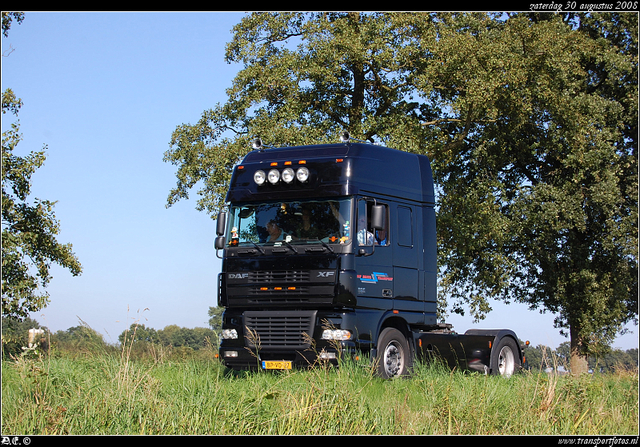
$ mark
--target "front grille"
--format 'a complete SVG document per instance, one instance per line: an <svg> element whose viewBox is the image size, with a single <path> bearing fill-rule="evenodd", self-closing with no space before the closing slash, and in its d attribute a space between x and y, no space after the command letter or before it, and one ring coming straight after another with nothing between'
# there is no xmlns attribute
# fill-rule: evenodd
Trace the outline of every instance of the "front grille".
<svg viewBox="0 0 640 447"><path fill-rule="evenodd" d="M247 329L246 340L248 346L252 348L276 348L305 349L310 347L310 341L314 331L316 311L245 311L244 316L244 325Z"/></svg>
<svg viewBox="0 0 640 447"><path fill-rule="evenodd" d="M250 294L253 295L267 296L274 295L278 296L287 295L305 295L309 293L309 287L293 287L289 286L287 287L255 287L250 289Z"/></svg>
<svg viewBox="0 0 640 447"><path fill-rule="evenodd" d="M249 272L248 281L250 283L255 283L259 284L279 282L308 282L310 278L309 271L293 270L288 270L284 271L257 271Z"/></svg>
<svg viewBox="0 0 640 447"><path fill-rule="evenodd" d="M269 306L282 306L295 304L299 306L314 306L332 304L335 293L335 286L338 274L335 269L327 268L325 269L287 269L279 270L271 269L247 271L243 272L239 269L225 274L224 292L228 300L226 304L234 306L261 306L260 309L265 309Z"/></svg>

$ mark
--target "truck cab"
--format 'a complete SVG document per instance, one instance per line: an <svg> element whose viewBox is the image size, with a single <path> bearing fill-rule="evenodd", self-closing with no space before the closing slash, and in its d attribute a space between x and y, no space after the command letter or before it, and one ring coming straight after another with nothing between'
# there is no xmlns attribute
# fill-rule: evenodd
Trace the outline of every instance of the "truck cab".
<svg viewBox="0 0 640 447"><path fill-rule="evenodd" d="M370 144L346 140L336 144L256 149L250 152L234 169L227 196L228 212L219 214L216 250L222 252L222 270L218 278L218 304L225 308L219 353L225 365L234 369L284 369L315 364L319 360L335 362L342 352L364 352L376 361L381 375L387 377L408 373L414 357L442 350L445 357L453 355L457 364L464 363L449 342L459 343L460 337L439 339L452 334L449 328L436 322L437 286L435 197L429 157ZM488 368L491 360L487 357L480 364ZM473 335L495 340L497 335ZM521 358L520 351L511 356Z"/></svg>

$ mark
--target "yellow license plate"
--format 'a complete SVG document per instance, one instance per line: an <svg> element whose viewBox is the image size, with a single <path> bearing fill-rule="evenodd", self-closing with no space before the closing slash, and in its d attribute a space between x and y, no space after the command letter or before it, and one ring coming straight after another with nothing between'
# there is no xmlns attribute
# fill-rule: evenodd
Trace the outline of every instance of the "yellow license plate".
<svg viewBox="0 0 640 447"><path fill-rule="evenodd" d="M288 370L292 369L292 362L290 361L263 361L262 364L262 368L268 370Z"/></svg>

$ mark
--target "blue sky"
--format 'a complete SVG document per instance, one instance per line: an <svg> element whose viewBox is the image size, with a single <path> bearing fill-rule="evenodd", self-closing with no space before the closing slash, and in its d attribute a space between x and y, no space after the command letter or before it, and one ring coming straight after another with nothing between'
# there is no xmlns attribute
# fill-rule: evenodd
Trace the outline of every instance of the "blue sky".
<svg viewBox="0 0 640 447"><path fill-rule="evenodd" d="M67 270L53 266L53 279L48 287L51 305L31 317L54 332L85 323L104 335L106 342L117 342L118 335L136 321L159 330L172 323L182 327L207 327L209 307L217 305L216 280L221 265L214 252L215 221L195 208L195 190L191 199L165 209L168 193L175 184L175 167L161 160L176 126L197 121L203 111L227 100L225 92L240 67L224 63L225 44L230 40L232 28L245 13L221 12L201 13L64 13L26 12L22 25L14 22L7 38L2 37L2 51L14 50L2 60L2 90L10 88L25 102L18 116L24 138L16 150L19 155L48 146L46 164L32 176L32 197L58 201L54 210L61 225L60 243L71 242L84 270L81 276L73 277ZM470 318L452 316L449 320L460 333L471 327L510 327L523 339L555 347L565 340L553 326L553 316L527 310L526 306L496 304L492 313L482 322L474 325ZM638 347L637 326L630 326L634 333L618 339L614 345L623 349ZM2 123L3 132L14 118L6 114Z"/></svg>

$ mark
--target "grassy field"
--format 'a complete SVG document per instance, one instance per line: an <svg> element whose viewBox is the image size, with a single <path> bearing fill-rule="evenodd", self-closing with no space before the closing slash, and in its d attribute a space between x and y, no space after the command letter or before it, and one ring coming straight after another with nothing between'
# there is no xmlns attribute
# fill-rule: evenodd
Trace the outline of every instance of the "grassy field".
<svg viewBox="0 0 640 447"><path fill-rule="evenodd" d="M44 359L2 361L2 434L7 435L63 434L86 435L154 434L277 435L293 434L392 435L437 434L504 435L638 435L638 372L610 375L574 377L525 372L508 379L451 371L433 366L418 365L412 378L384 381L374 377L366 362L347 361L338 369L317 367L310 370L273 373L228 374L216 359L165 361L134 361L122 356L107 354L90 354L74 358L54 356Z"/></svg>

